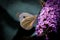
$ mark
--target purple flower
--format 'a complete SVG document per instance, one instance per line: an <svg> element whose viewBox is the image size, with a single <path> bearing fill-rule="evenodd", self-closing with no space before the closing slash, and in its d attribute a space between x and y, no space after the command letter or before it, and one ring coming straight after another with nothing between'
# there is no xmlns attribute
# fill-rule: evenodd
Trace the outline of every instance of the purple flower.
<svg viewBox="0 0 60 40"><path fill-rule="evenodd" d="M48 29L49 28L50 29L50 27L53 28L47 32L54 31L56 32L56 28L57 28L57 21L58 21L58 19L60 18L59 12L60 12L60 6L59 5L60 4L59 2L60 2L60 0L47 0L46 4L45 5L42 9L40 13L38 16L37 20L39 21L37 22L38 23L36 27L36 35L40 35L41 36L42 33L44 33L44 31L46 31L46 29ZM57 10L57 11L56 10ZM42 29L42 30L41 29ZM45 30L44 30L45 29ZM40 31L41 30L41 31Z"/></svg>

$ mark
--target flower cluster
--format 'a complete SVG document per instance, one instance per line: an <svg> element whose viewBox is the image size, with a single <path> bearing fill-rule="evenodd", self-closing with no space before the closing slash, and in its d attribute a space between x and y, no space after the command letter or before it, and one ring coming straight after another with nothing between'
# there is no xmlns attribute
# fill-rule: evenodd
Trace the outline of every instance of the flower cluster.
<svg viewBox="0 0 60 40"><path fill-rule="evenodd" d="M38 16L37 21L38 19L38 22L36 26L36 31L35 32L37 36L39 36L43 35L44 31L50 32L55 31L56 33L57 20L58 22L59 17L60 5L59 7L60 2L59 4L60 1L58 0L47 0L46 4L45 5L42 9ZM48 29L48 30L47 31L47 29Z"/></svg>

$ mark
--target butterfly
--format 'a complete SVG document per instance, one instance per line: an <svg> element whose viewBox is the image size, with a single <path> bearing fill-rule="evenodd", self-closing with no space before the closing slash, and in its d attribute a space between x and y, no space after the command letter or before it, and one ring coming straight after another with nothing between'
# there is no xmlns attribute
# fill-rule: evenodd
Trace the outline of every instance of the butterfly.
<svg viewBox="0 0 60 40"><path fill-rule="evenodd" d="M36 19L37 15L33 15L27 12L24 12L20 14L17 14L21 27L26 30L29 30L33 28L33 25Z"/></svg>

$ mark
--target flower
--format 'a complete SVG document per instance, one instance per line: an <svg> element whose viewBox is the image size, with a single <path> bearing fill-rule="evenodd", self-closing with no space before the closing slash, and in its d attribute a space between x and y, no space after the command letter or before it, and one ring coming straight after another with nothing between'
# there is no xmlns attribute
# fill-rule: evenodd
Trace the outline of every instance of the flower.
<svg viewBox="0 0 60 40"><path fill-rule="evenodd" d="M55 31L56 31L57 26L57 22L60 17L59 14L60 10L57 9L60 9L59 3L60 5L60 3L57 2L60 2L60 0L47 0L46 4L45 5L42 9L38 16L37 20L39 21L37 22L38 24L37 23L38 27L36 25L36 35L40 35L40 37L43 32L44 34L44 31L46 31L47 28L51 29L50 28L50 27L53 28L49 31L48 32L52 31L50 32ZM57 10L59 11L56 11ZM38 29L38 30L37 31L37 29ZM44 30L44 29L45 29L45 30Z"/></svg>

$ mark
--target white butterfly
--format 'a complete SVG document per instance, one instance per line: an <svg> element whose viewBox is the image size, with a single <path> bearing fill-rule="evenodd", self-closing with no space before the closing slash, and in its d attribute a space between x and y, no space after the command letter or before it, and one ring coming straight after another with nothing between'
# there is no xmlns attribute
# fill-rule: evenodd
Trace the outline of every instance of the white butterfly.
<svg viewBox="0 0 60 40"><path fill-rule="evenodd" d="M37 16L35 15L33 15L27 12L22 12L24 13L18 14L18 16L20 23L21 27L26 30L29 30L33 28L33 24Z"/></svg>

